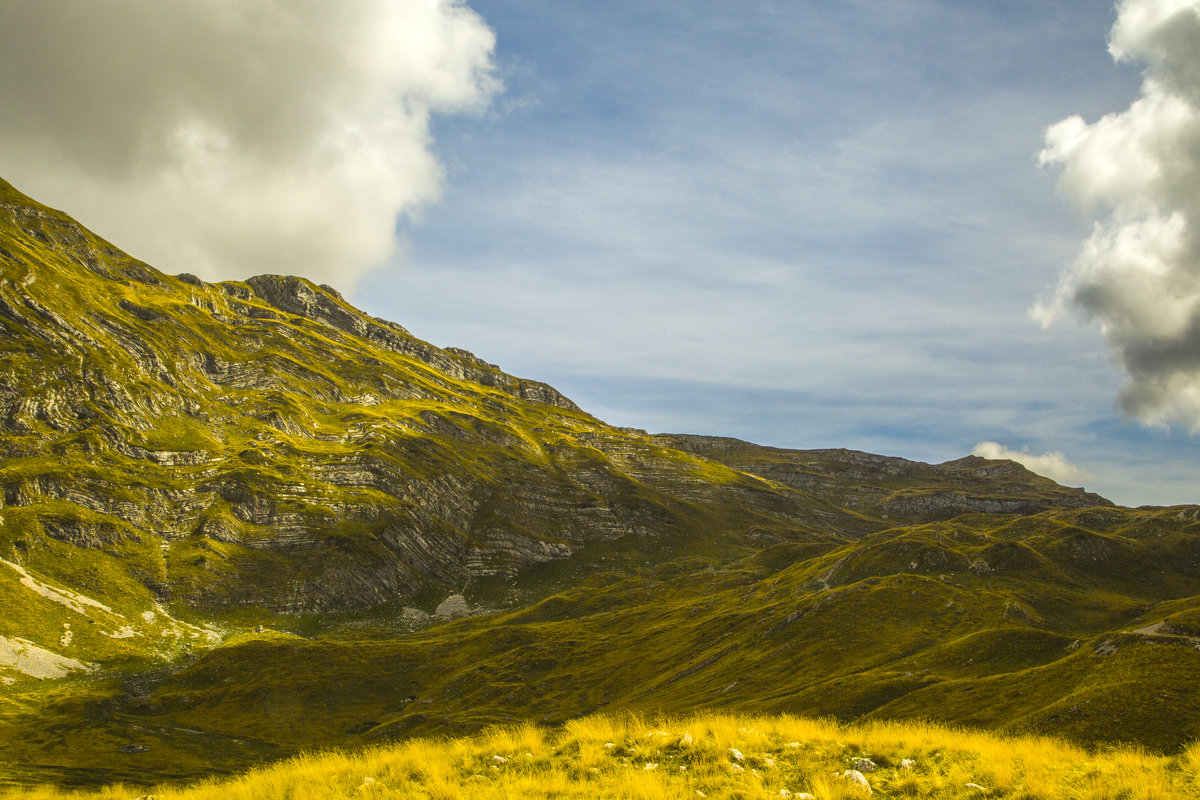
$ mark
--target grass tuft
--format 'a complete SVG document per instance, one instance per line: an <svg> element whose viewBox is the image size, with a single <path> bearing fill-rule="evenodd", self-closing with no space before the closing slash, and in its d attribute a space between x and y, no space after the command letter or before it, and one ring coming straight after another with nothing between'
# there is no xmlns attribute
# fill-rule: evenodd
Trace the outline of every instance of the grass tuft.
<svg viewBox="0 0 1200 800"><path fill-rule="evenodd" d="M77 794L46 786L0 793L4 800L128 800L149 795L159 800L336 800L354 798L417 798L425 800L540 798L606 800L681 800L685 799L764 800L808 793L819 800L860 800L867 797L927 798L941 800L1000 798L1007 800L1171 800L1195 797L1200 784L1200 746L1194 745L1175 756L1160 756L1135 748L1112 748L1092 752L1049 738L1007 737L926 723L878 722L854 725L785 716L746 717L704 712L687 717L646 720L633 714L578 718L554 729L525 725L491 728L471 738L410 740L393 746L305 755L232 778L140 789L118 784ZM852 779L854 767L861 767L871 790Z"/></svg>

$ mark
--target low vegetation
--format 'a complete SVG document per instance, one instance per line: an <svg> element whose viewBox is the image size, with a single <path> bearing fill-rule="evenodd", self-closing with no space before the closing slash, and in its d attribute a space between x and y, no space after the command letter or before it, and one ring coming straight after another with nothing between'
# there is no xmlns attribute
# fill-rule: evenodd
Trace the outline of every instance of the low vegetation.
<svg viewBox="0 0 1200 800"><path fill-rule="evenodd" d="M876 795L1155 798L1189 790L1200 723L1200 507L1126 509L1006 463L969 457L938 466L845 450L782 450L711 437L659 435L605 425L544 384L514 377L464 351L437 348L353 308L334 289L279 275L218 284L157 272L0 181L0 691L0 786L86 787L96 798L140 795L117 787L227 782L154 791L163 796L659 797L858 796L864 792L839 776L859 757ZM1041 739L1029 745L948 732L928 724L974 726L1001 735L1054 735L1082 747L1141 746L1155 756L1112 750L1095 757ZM797 721L798 715L857 721L857 729ZM29 797L57 797L59 789L26 788ZM675 719L645 727L635 713Z"/></svg>
<svg viewBox="0 0 1200 800"><path fill-rule="evenodd" d="M81 794L45 787L0 795L9 800L121 800L152 796L155 800L373 798L506 798L627 798L631 800L791 798L846 800L871 796L918 798L1009 798L1013 800L1164 800L1195 797L1200 790L1200 745L1171 758L1138 750L1112 748L1090 751L1048 738L1008 738L925 723L879 723L854 725L785 716L744 717L710 714L652 721L633 715L586 717L552 729L528 725L493 728L471 738L410 740L402 744L359 751L306 755L231 778L150 789L116 785Z"/></svg>

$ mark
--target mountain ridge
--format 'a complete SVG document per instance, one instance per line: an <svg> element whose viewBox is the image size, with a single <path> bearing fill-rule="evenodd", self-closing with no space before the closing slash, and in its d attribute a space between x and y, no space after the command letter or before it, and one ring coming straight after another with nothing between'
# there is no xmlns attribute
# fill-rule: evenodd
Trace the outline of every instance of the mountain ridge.
<svg viewBox="0 0 1200 800"><path fill-rule="evenodd" d="M762 512L789 526L803 518L818 534L864 532L881 526L805 494L806 488L736 470L707 483L695 475L721 472L712 459L679 454L678 439L633 436L595 420L547 384L512 377L464 350L444 350L415 339L401 326L364 315L335 292L299 278L264 275L210 285L193 277L170 278L95 238L63 214L15 202L11 187L2 195L13 226L25 233L25 252L49 245L72 260L28 258L23 262L6 250L0 312L13 344L43 357L24 362L10 350L5 409L9 433L59 435L58 448L89 454L93 473L106 452L123 474L121 488L140 485L155 525L168 529L172 556L181 539L201 538L194 549L217 549L215 558L196 551L186 557L203 565L231 559L244 568L264 560L254 553L220 552L221 546L251 543L264 526L286 533L279 546L293 548L306 531L337 528L327 512L305 498L324 493L340 516L378 516L381 502L395 524L377 527L373 537L420 564L414 574L350 576L360 588L314 609L380 602L367 586L388 585L390 591L421 592L424 572L448 588L476 576L562 556L590 535L569 535L543 515L538 526L559 528L549 539L524 535L538 527L527 520L490 518L513 468L531 474L523 495L535 497L557 482L572 499L558 511L577 530L592 526L595 537L655 528L637 520L705 516L695 492L754 490L771 507ZM149 515L130 519L128 504L110 510L97 500L106 493L96 480L86 491L94 512L114 518L103 522L50 520L60 538L84 544L148 529ZM179 505L147 487L145 466L192 471L195 492L212 497L205 508ZM36 495L63 495L62 476L41 473L4 481L6 503L26 507ZM598 469L606 486L601 493L636 496L619 528L612 527L622 508L609 503L602 521L582 511ZM167 600L173 573L187 572L167 562L153 588ZM491 530L492 544L470 541L475 526ZM538 440L554 427L563 451ZM1055 500L1077 504L1093 501L1060 493ZM243 602L248 587L233 585L234 602ZM283 598L276 605L298 610L303 601ZM519 497L508 497L504 508L530 504ZM18 396L20 386L42 387L32 395ZM298 595L317 595L324 586L312 585ZM381 492L391 499L365 500L361 495ZM438 569L447 560L461 565L447 573ZM330 459L326 448L348 444ZM280 497L299 508L279 510ZM433 519L411 519L433 509ZM383 352L401 357L388 365ZM239 437L238 448L220 446ZM679 479L661 480L672 469ZM410 534L422 543L405 545Z"/></svg>
<svg viewBox="0 0 1200 800"><path fill-rule="evenodd" d="M296 277L266 275L212 285L190 275L166 276L0 181L0 607L0 737L14 743L0 761L0 780L80 783L189 779L321 747L359 746L416 735L468 733L497 722L561 723L583 714L628 711L684 713L695 708L863 717L927 717L1006 730L1053 732L1091 743L1121 740L1171 750L1200 735L1200 699L1179 684L1200 675L1200 507L1126 509L1008 462L967 457L935 465L841 449L787 450L710 436L648 433L604 424L547 384L512 376L465 350L436 347L350 306L336 290Z"/></svg>

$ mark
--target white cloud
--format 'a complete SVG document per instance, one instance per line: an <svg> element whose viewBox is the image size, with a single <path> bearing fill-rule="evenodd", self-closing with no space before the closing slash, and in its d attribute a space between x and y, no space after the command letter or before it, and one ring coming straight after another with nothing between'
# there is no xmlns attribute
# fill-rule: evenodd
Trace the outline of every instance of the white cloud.
<svg viewBox="0 0 1200 800"><path fill-rule="evenodd" d="M1056 294L1033 309L1034 318L1047 325L1072 305L1099 324L1109 348L1127 375L1119 396L1123 411L1147 424L1181 423L1200 433L1200 3L1195 0L1121 0L1108 48L1117 61L1139 61L1146 65L1140 97L1124 112L1109 114L1090 125L1076 115L1048 128L1041 163L1061 165L1060 190L1097 220L1074 265L1063 275Z"/></svg>
<svg viewBox="0 0 1200 800"><path fill-rule="evenodd" d="M1015 451L993 441L984 441L977 444L972 451L972 455L991 460L1010 460L1020 464L1031 471L1065 485L1077 485L1091 477L1089 473L1066 460L1061 452L1054 451L1038 455L1029 453L1025 450Z"/></svg>
<svg viewBox="0 0 1200 800"><path fill-rule="evenodd" d="M0 14L0 174L40 200L63 208L137 256L169 271L191 271L208 278L238 278L261 272L300 274L350 290L362 271L385 261L396 249L396 217L438 197L441 175L429 131L430 114L481 110L499 87L492 74L493 34L480 18L458 0L289 0L179 0L175 1L4 0Z"/></svg>

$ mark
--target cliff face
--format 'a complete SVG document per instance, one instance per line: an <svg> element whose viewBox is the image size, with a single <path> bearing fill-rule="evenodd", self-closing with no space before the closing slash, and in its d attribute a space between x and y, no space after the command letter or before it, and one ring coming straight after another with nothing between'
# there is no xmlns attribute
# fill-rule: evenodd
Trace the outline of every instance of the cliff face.
<svg viewBox="0 0 1200 800"><path fill-rule="evenodd" d="M59 212L41 206L3 183L0 195L0 496L5 504L0 554L68 580L62 565L76 549L102 561L129 593L145 587L157 599L209 606L252 605L283 611L320 611L368 607L568 558L588 544L627 537L680 542L700 531L716 546L737 549L751 530L791 539L859 534L879 525L795 491L601 423L546 384L514 377L463 350L434 348L397 325L362 314L332 289L294 277L266 276L212 285L188 275L169 277L113 248Z"/></svg>

